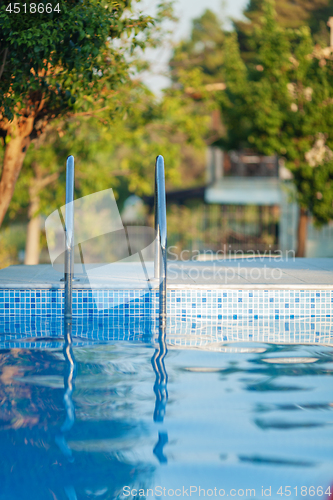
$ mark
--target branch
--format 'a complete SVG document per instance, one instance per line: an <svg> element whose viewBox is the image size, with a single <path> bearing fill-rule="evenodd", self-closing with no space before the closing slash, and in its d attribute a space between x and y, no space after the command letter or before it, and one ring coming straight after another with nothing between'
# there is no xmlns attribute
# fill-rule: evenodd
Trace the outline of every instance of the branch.
<svg viewBox="0 0 333 500"><path fill-rule="evenodd" d="M44 96L44 92L41 97L41 99L39 105L37 109L36 115L41 111L44 105L45 101Z"/></svg>
<svg viewBox="0 0 333 500"><path fill-rule="evenodd" d="M42 177L42 171L41 167L39 163L34 161L31 166L35 174L30 187L31 191L31 194L35 194L52 182L56 180L59 176L59 172L55 172L44 177Z"/></svg>
<svg viewBox="0 0 333 500"><path fill-rule="evenodd" d="M59 177L59 173L57 172L54 173L49 175L45 177L38 182L38 186L40 190L41 189L45 187L49 184L54 181Z"/></svg>
<svg viewBox="0 0 333 500"><path fill-rule="evenodd" d="M5 66L7 54L8 54L8 49L7 47L4 51L4 54L2 64L0 70L0 79L1 79Z"/></svg>
<svg viewBox="0 0 333 500"><path fill-rule="evenodd" d="M85 112L73 113L70 115L75 117L78 116L92 116L96 114L106 110L109 109L109 106L105 106L105 107L99 109L95 111L89 111Z"/></svg>
<svg viewBox="0 0 333 500"><path fill-rule="evenodd" d="M219 134L214 134L214 135L208 138L207 138L205 142L208 146L212 144L216 141L221 138L221 135Z"/></svg>

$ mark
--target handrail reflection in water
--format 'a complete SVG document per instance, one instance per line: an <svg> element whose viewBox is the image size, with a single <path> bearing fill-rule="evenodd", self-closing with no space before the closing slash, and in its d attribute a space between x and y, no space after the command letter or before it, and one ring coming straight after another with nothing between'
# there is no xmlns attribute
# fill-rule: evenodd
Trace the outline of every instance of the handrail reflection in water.
<svg viewBox="0 0 333 500"><path fill-rule="evenodd" d="M66 415L65 421L59 430L61 431L55 438L57 444L70 463L73 462L72 452L65 439L64 433L68 432L73 426L75 422L75 408L73 403L72 396L74 389L74 382L76 374L76 364L72 349L72 345L69 334L68 337L65 341L63 351L66 364L66 368L64 376L64 396L63 398Z"/></svg>
<svg viewBox="0 0 333 500"><path fill-rule="evenodd" d="M71 325L65 318L65 341L63 349L64 359L65 357L66 365L64 376L64 394L63 398L66 415L65 421L60 428L60 433L55 438L56 443L65 457L66 457L69 463L73 463L74 459L71 448L68 446L65 435L73 426L75 422L75 407L72 399L72 395L75 387L74 383L76 375L76 363L72 348ZM69 484L64 487L67 496L69 500L78 500L73 485Z"/></svg>
<svg viewBox="0 0 333 500"><path fill-rule="evenodd" d="M164 360L167 354L166 335L166 326L160 324L159 328L158 345L151 360L151 363L156 377L153 389L156 397L153 418L154 422L158 423L162 423L164 420L168 398L168 394L167 387L168 377L165 366ZM168 441L168 435L165 431L159 433L158 441L154 448L153 452L161 464L162 463L167 463L167 459L163 452L163 447Z"/></svg>

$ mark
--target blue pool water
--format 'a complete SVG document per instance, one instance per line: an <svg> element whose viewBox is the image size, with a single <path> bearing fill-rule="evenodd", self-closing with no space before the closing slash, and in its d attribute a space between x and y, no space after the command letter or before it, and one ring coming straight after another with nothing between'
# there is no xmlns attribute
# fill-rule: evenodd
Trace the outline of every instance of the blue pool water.
<svg viewBox="0 0 333 500"><path fill-rule="evenodd" d="M128 341L90 342L84 337L75 337L73 346L65 346L58 339L50 338L29 339L18 348L13 340L0 349L0 500L72 500L138 498L227 498L328 498L330 485L333 494L333 347L328 345L294 345L257 342L219 342L182 348L168 336L152 342L148 331L138 340Z"/></svg>

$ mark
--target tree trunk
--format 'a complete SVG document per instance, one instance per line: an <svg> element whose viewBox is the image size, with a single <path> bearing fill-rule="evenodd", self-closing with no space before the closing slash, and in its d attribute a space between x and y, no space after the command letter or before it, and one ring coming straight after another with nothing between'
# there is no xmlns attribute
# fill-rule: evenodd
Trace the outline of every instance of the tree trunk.
<svg viewBox="0 0 333 500"><path fill-rule="evenodd" d="M47 186L58 178L59 174L58 172L43 177L43 172L40 166L34 161L31 166L35 174L29 186L29 201L28 220L29 218L27 233L24 264L29 265L35 265L39 263L40 245L40 221L41 219L39 214L40 204L40 192Z"/></svg>
<svg viewBox="0 0 333 500"><path fill-rule="evenodd" d="M3 166L0 183L0 226L1 226L14 192L16 182L24 161L27 149L31 141L30 136L33 129L34 121L34 116L26 118L22 117L18 118L14 117L13 121L7 124L6 129L9 140L6 144Z"/></svg>
<svg viewBox="0 0 333 500"><path fill-rule="evenodd" d="M39 263L40 245L40 215L37 213L39 209L39 197L36 193L30 200L29 209L29 221L27 229L27 235L25 251L25 257L24 264L29 265L35 265Z"/></svg>
<svg viewBox="0 0 333 500"><path fill-rule="evenodd" d="M296 255L296 257L305 257L306 248L307 234L308 217L306 209L301 207L300 210L299 220L298 227L298 245Z"/></svg>

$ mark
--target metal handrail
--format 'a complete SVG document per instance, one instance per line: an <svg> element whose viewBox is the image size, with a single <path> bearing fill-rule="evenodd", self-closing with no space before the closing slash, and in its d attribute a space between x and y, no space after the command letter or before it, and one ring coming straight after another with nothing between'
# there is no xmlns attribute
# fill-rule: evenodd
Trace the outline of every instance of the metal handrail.
<svg viewBox="0 0 333 500"><path fill-rule="evenodd" d="M74 268L74 257L73 253L74 247L74 203L73 205L74 197L74 158L71 154L67 159L66 166L66 199L65 222L65 269L64 273L65 287L65 297L64 312L65 320L71 321L72 315L72 288Z"/></svg>
<svg viewBox="0 0 333 500"><path fill-rule="evenodd" d="M167 231L166 208L165 180L164 167L164 158L160 155L156 157L155 170L155 229L156 233L155 248L154 273L154 277L160 280L159 289L159 309L160 323L163 324L166 322L166 291L167 269Z"/></svg>

